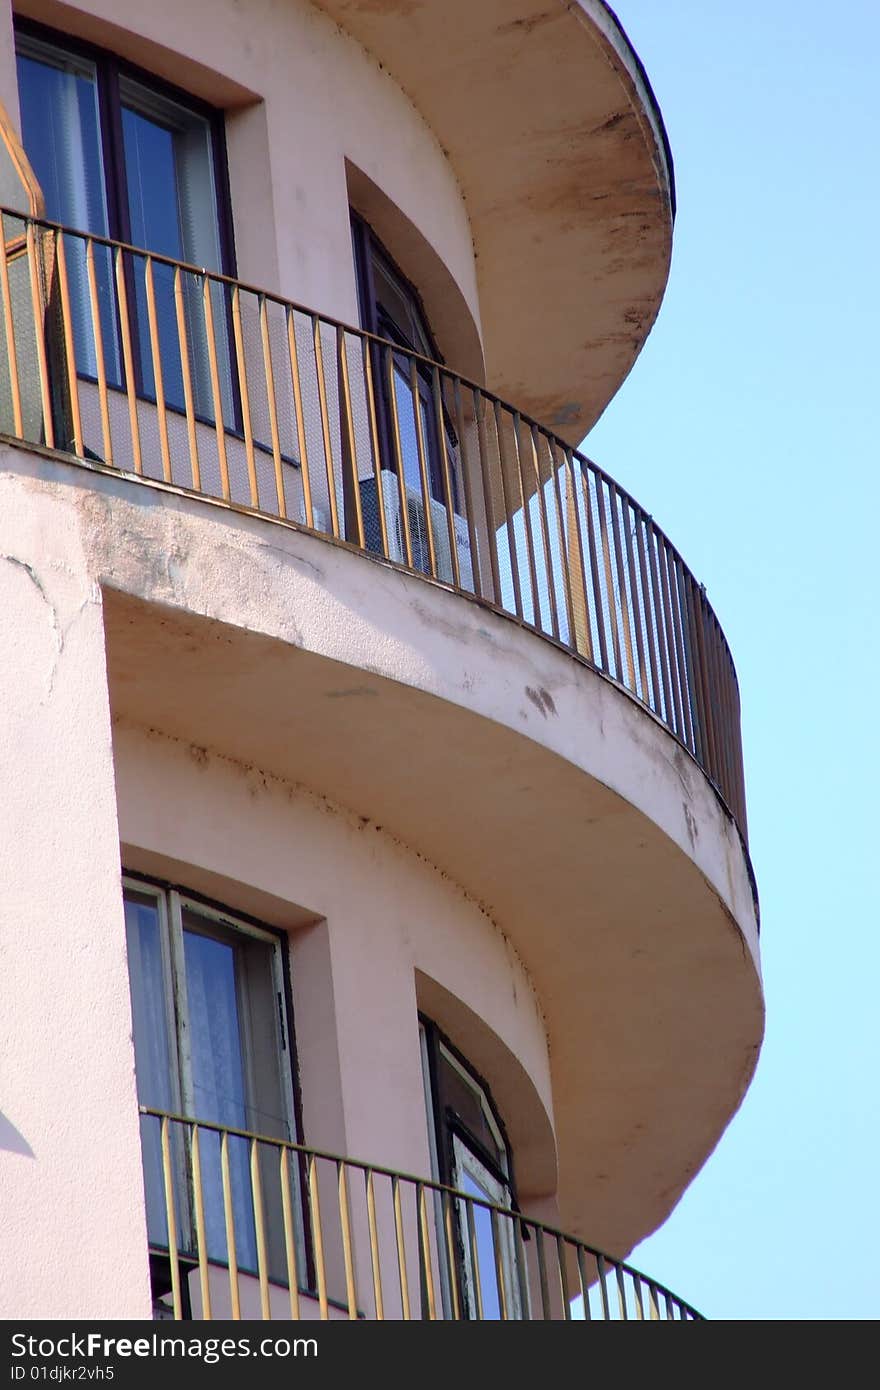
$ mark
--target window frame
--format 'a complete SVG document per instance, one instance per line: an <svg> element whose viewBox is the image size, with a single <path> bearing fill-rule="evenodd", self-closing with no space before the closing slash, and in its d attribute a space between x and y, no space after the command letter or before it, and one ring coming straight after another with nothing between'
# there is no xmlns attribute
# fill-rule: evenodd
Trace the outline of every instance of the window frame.
<svg viewBox="0 0 880 1390"><path fill-rule="evenodd" d="M433 1180L461 1192L460 1170L472 1165L478 1175L480 1169L507 1199L496 1204L509 1206L511 1213L519 1213L512 1152L504 1124L488 1083L450 1039L426 1014L418 1012L420 1050L425 1091L427 1125ZM490 1125L503 1151L507 1172L457 1113L443 1104L438 1077L442 1051L468 1085L481 1094ZM472 1262L465 1232L466 1220L464 1203L455 1203L458 1229L455 1276L457 1281L460 1306L471 1319L476 1316ZM500 1236L513 1307L510 1317L523 1317L518 1280L515 1276L517 1257L511 1231L504 1230ZM446 1304L451 1302L446 1277L443 1270L443 1297ZM438 1208L438 1219L442 1229L442 1214Z"/></svg>
<svg viewBox="0 0 880 1390"><path fill-rule="evenodd" d="M132 245L127 192L119 78L125 78L190 111L207 122L211 136L212 171L216 202L218 241L220 260L219 273L236 278L236 261L224 111L107 49L34 20L14 14L14 34L33 39L93 63L96 71L96 90L106 195L109 239Z"/></svg>
<svg viewBox="0 0 880 1390"><path fill-rule="evenodd" d="M400 348L402 352L428 358L439 366L444 365L419 291L395 260L367 220L352 207L349 207L355 276L361 325L369 333ZM373 265L374 258L380 262L389 278L397 284L417 319L427 347L427 355L389 315L380 312ZM441 452L433 403L433 390L425 369L417 363L419 402L427 405L427 436L425 442L427 457L430 500L445 506L445 490L440 459ZM382 466L396 472L392 442L391 418L393 407L389 399L385 372L378 355L374 353L373 375L380 385L376 397ZM456 433L443 403L453 513L457 513L459 488Z"/></svg>
<svg viewBox="0 0 880 1390"><path fill-rule="evenodd" d="M127 890L157 898L159 908L167 1018L174 1049L172 1060L177 1072L171 1091L180 1099L179 1115L196 1123L200 1118L188 1104L192 1087L182 1071L188 1064L180 1055L180 1031L185 1019L186 1005L183 995L186 977L183 955L183 914L189 908L197 915L239 934L264 942L273 948L273 983L283 1004L283 1016L280 1021L283 1042L279 1067L279 1082L286 1113L284 1117L292 1137L289 1142L302 1143L302 1109L295 1041L296 1035L291 983L289 939L286 933L245 913L232 910L217 901L167 880L122 869L123 899Z"/></svg>
<svg viewBox="0 0 880 1390"><path fill-rule="evenodd" d="M184 914L187 909L228 931L263 942L273 949L273 986L280 986L276 995L284 1010L275 1020L276 1033L280 1024L283 1045L278 1054L279 1090L291 1143L303 1144L303 1122L290 965L289 934L246 913L234 910L217 901L174 882L123 868L121 874L122 900L128 892L154 898L158 909L166 1025L171 1048L169 1063L172 1069L170 1092L179 1104L177 1114L187 1122L197 1124L202 1119L188 1102L192 1092L192 1078L184 1075L189 1063L183 1056L187 1048L181 1045L181 1033L186 1026L186 974L183 953ZM310 1213L303 1164L296 1164L298 1200L297 1238L299 1267L305 1275L305 1293L315 1285ZM150 1263L156 1313L163 1317L162 1295L171 1287L167 1250L150 1245ZM178 1169L177 1194L190 1193L188 1145L181 1139L172 1161ZM184 1244L191 1235L188 1211L177 1214ZM246 1077L251 1084L252 1055L242 1057ZM181 1244L178 1257L181 1269L188 1268L189 1258ZM242 1273L257 1274L240 1264ZM188 1296L184 1294L184 1310L188 1309Z"/></svg>
<svg viewBox="0 0 880 1390"><path fill-rule="evenodd" d="M123 127L121 86L127 81L205 121L208 130L219 265L212 273L235 280L237 270L224 111L109 50L36 21L14 15L14 50L16 62L20 55L19 38L37 42L93 65L104 199L107 221L107 233L90 233L122 244L135 252L160 254L152 248L133 245ZM132 254L123 256L125 287L129 309L134 390L138 399L157 406L156 391L149 387L138 323L137 295ZM224 322L221 332L230 366L227 432L240 436L242 428L242 412L231 311L228 300L221 311ZM125 367L120 359L117 364L118 380L107 380L108 390L127 390ZM179 403L165 399L165 409L182 416L186 410ZM200 424L214 425L214 419L196 410L195 418ZM97 377L77 366L77 376L94 384ZM121 332L115 295L113 314L117 340ZM90 229L71 226L69 230L89 235Z"/></svg>

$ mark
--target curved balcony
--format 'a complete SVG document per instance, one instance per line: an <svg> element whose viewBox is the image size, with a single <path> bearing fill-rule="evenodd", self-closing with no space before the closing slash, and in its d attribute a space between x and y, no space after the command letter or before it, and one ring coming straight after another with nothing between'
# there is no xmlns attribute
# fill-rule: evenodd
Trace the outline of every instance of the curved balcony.
<svg viewBox="0 0 880 1390"><path fill-rule="evenodd" d="M319 533L329 540L421 574L532 629L605 675L651 712L699 762L746 838L738 689L730 651L702 588L651 516L599 468L540 424L441 364L240 282L125 245L4 211L0 295L5 353L0 361L0 428L10 436L137 476L146 477Z"/></svg>
<svg viewBox="0 0 880 1390"><path fill-rule="evenodd" d="M140 1107L154 1313L160 1317L185 1318L511 1320L695 1320L701 1317L691 1306L635 1268L523 1214L434 1182L289 1142Z"/></svg>

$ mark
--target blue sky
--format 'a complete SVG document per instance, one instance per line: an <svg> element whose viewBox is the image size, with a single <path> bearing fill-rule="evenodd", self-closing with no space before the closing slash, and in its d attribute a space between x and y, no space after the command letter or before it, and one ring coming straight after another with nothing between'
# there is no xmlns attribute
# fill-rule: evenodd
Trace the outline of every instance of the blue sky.
<svg viewBox="0 0 880 1390"><path fill-rule="evenodd" d="M615 10L647 69L666 121L676 168L678 207L672 272L661 314L635 369L583 446L656 517L706 588L733 650L741 688L751 848L760 893L767 1030L755 1081L718 1148L660 1232L637 1248L631 1259L714 1318L875 1318L880 1290L875 1258L880 1233L877 996L880 974L877 920L878 670L875 591L880 583L878 324L880 320L880 116L876 97L880 4L858 0L838 9L807 0L616 0Z"/></svg>

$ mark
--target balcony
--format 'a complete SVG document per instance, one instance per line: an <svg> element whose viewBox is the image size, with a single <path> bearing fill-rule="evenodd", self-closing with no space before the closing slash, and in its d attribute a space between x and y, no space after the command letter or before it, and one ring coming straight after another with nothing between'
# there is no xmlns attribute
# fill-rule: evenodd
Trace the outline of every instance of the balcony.
<svg viewBox="0 0 880 1390"><path fill-rule="evenodd" d="M17 439L70 454L97 470L116 470L320 534L330 542L419 574L532 630L610 679L662 723L703 768L746 842L746 826L737 681L727 644L703 590L653 519L604 472L537 422L437 362L228 278L17 213L4 212L0 284L5 352L0 368L0 429Z"/></svg>
<svg viewBox="0 0 880 1390"><path fill-rule="evenodd" d="M275 1139L140 1108L155 1316L176 1318L515 1320L697 1320L701 1315L667 1289L630 1266L544 1224L440 1184Z"/></svg>

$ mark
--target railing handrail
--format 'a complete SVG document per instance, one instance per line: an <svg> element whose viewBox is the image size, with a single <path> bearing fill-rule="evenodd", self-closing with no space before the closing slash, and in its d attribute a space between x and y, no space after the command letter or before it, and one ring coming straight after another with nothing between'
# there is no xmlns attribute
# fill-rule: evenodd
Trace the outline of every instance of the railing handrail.
<svg viewBox="0 0 880 1390"><path fill-rule="evenodd" d="M617 683L661 721L708 775L738 828L745 849L747 836L739 724L739 686L730 648L702 585L698 583L675 545L645 509L599 465L532 416L509 403L483 385L422 354L288 298L220 272L12 209L0 209L0 216L19 220L28 230L27 244L11 253L31 255L32 228L53 236L58 247L71 238L85 243L90 261L92 318L97 320L97 299L92 261L95 248L103 248L116 257L136 257L145 263L153 297L150 266L165 266L179 283L181 276L198 277L204 284L206 316L210 307L209 284L228 288L240 320L241 295L254 296L260 315L271 305L290 319L297 314L311 324L316 350L322 328L336 334L337 343L360 342L369 376L367 345L376 350L378 364L388 367L388 356L409 362L412 382L419 371L432 374L434 393L470 393L480 436L476 447L482 478L475 473L472 484L492 525L506 527L509 556L499 554L505 578L513 585L514 600L502 597L497 538L488 537L493 576L486 578L487 560L483 554L479 586L471 592L457 581L458 550L451 587L516 617ZM254 500L254 450L269 453L264 439L256 439L248 421L243 434L214 405L218 431L243 439L250 455L252 505L257 511L302 525L282 508L276 513ZM565 521L560 510L560 475L574 476L579 468L584 496ZM332 425L326 399L325 365L320 364L318 377L328 478L339 462L331 460ZM359 539L341 535L336 512L335 483L331 477L332 539L366 549L360 502L355 496ZM547 524L550 508L545 493L555 486L562 549L554 556ZM505 455L500 423L513 428L515 488L510 500L507 483L511 462ZM72 329L67 323L65 388L74 394L80 363L71 365ZM429 494L421 420L415 419L424 498ZM498 452L487 467L483 454L487 420L496 433ZM188 396L186 418L191 431L190 448L197 455L193 431L204 421ZM521 428L530 435L533 477L520 456ZM383 528L384 559L414 567L407 534L405 559L390 555ZM592 507L600 516L604 554L600 554L592 533ZM395 438L395 465L402 498L404 487L400 437ZM377 435L373 467L378 486L379 468L388 469ZM428 577L439 580L430 524ZM137 413L131 398L148 399L128 382L129 410L135 429ZM534 502L540 511L545 533L532 536ZM248 395L247 369L234 360L245 401ZM448 460L444 460L446 506L453 507ZM162 434L165 481L171 481L167 439ZM563 638L555 608L561 613L567 596L567 632ZM289 462L275 438L273 447L279 476L282 462ZM606 641L602 601L607 602L611 640ZM131 310L125 308L127 344L131 354ZM162 411L181 415L181 406L163 400ZM590 623L598 625L601 656L595 650ZM99 375L98 385L103 394L117 387ZM521 517L521 536L515 544L511 539L517 517ZM544 618L546 602L555 628L551 637ZM49 363L40 360L44 378L44 414ZM362 476L349 460L355 491ZM158 331L151 322L152 352L157 351ZM378 378L368 382L370 393L384 389ZM241 326L237 320L234 353L239 353ZM262 348L266 363L272 363L267 337ZM14 343L16 330L7 323L7 341ZM216 367L217 345L211 341L212 369ZM376 408L371 395L372 427L376 433ZM109 416L103 399L104 431L109 430ZM194 471L193 491L205 492ZM225 479L223 500L234 505ZM344 386L351 429L349 385ZM214 381L214 401L220 402L220 386ZM187 365L187 382L192 396L191 365ZM185 342L185 328L179 319L177 332ZM469 510L467 520L473 538L473 518ZM240 389L233 371L232 390ZM546 584L546 597L540 589L539 579ZM304 477L304 490L314 485Z"/></svg>
<svg viewBox="0 0 880 1390"><path fill-rule="evenodd" d="M383 1165L312 1147L306 1144L139 1104L138 1114L168 1124L182 1125L245 1141L250 1145L258 1144L295 1154L305 1160L316 1160L346 1167L364 1174L382 1177L475 1206L508 1220L518 1220L534 1231L607 1263L631 1278L652 1288L664 1299L672 1300L695 1320L702 1320L702 1316L694 1307L657 1280L620 1258L558 1228L521 1212L434 1180Z"/></svg>
<svg viewBox="0 0 880 1390"><path fill-rule="evenodd" d="M433 359L412 348L402 346L371 331L239 278L122 241L74 228L48 219L25 215L12 209L0 206L0 216L13 216L48 231L87 240L110 251L122 251L186 273L200 276L220 285L225 285L321 322L329 327L385 348L391 347L395 352L428 368L434 368L490 401L515 414L529 427L533 426L565 453L591 469L596 476L609 485L636 511L651 523L657 535L662 538L685 570L693 577L679 550L650 512L646 511L632 494L590 457L564 440L551 429L526 411L504 399L485 385L452 368L440 358ZM720 634L729 653L729 645L719 624ZM699 584L700 589L705 595L707 586Z"/></svg>

